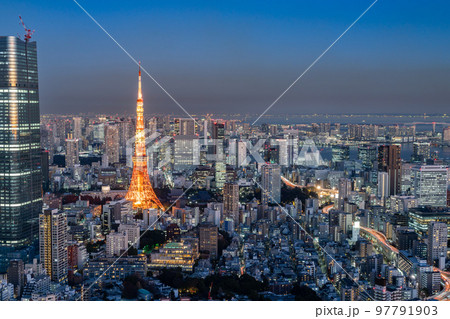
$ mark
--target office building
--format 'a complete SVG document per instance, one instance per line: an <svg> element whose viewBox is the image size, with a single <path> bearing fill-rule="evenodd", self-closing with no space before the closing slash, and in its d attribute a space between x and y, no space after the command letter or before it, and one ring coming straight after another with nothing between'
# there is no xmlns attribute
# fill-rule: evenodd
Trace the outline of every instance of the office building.
<svg viewBox="0 0 450 319"><path fill-rule="evenodd" d="M224 217L228 217L234 220L234 225L239 225L239 185L236 183L225 183L224 188L223 196L224 210Z"/></svg>
<svg viewBox="0 0 450 319"><path fill-rule="evenodd" d="M36 42L11 36L0 36L0 138L2 147L0 149L0 205L1 209L0 218L0 272L5 272L9 262L3 253L9 249L16 249L28 246L37 242L38 238L39 217L42 207L42 186L39 103L37 59Z"/></svg>
<svg viewBox="0 0 450 319"><path fill-rule="evenodd" d="M333 145L332 148L332 161L333 163L337 163L349 160L349 156L350 152L349 150L349 146L345 145Z"/></svg>
<svg viewBox="0 0 450 319"><path fill-rule="evenodd" d="M411 160L414 162L424 162L428 159L430 158L430 143L428 142L415 142L413 145L413 154Z"/></svg>
<svg viewBox="0 0 450 319"><path fill-rule="evenodd" d="M175 130L178 136L179 135L185 135L192 136L196 134L196 124L194 120L195 119L187 118L176 118L175 121Z"/></svg>
<svg viewBox="0 0 450 319"><path fill-rule="evenodd" d="M216 225L208 224L203 224L199 226L199 247L200 253L209 253L210 257L214 258L218 256L218 228Z"/></svg>
<svg viewBox="0 0 450 319"><path fill-rule="evenodd" d="M450 126L447 126L447 127L443 129L442 139L444 144L450 144Z"/></svg>
<svg viewBox="0 0 450 319"><path fill-rule="evenodd" d="M430 265L434 265L442 270L445 266L445 261L447 254L448 227L447 224L438 222L431 222L428 226L428 234L427 244L428 256L427 260Z"/></svg>
<svg viewBox="0 0 450 319"><path fill-rule="evenodd" d="M123 280L127 277L133 275L137 275L142 278L147 275L147 257L142 255L136 256L124 256L119 258L115 257L100 257L89 261L84 270L84 274L85 278L89 278L101 281L110 279L115 280Z"/></svg>
<svg viewBox="0 0 450 319"><path fill-rule="evenodd" d="M378 169L379 171L388 173L389 179L389 195L395 195L400 194L401 190L401 161L400 152L401 148L400 145L390 144L392 145L383 145L379 146L378 151Z"/></svg>
<svg viewBox="0 0 450 319"><path fill-rule="evenodd" d="M136 248L137 249L139 249L140 241L140 226L135 224L120 224L118 230L119 233L125 233L127 237L128 246L132 246Z"/></svg>
<svg viewBox="0 0 450 319"><path fill-rule="evenodd" d="M432 209L431 207L419 207L417 208L412 208L408 213L408 217L409 227L413 228L416 233L423 238L427 235L428 229L428 225L433 222L439 222L447 224L449 229L449 236L450 234L450 210L443 210Z"/></svg>
<svg viewBox="0 0 450 319"><path fill-rule="evenodd" d="M199 144L198 137L194 135L177 135L174 139L174 170L180 171L185 170L194 169L199 163Z"/></svg>
<svg viewBox="0 0 450 319"><path fill-rule="evenodd" d="M262 184L261 194L262 203L265 204L271 203L275 204L281 202L281 169L279 165L275 164L264 164L261 168L261 180Z"/></svg>
<svg viewBox="0 0 450 319"><path fill-rule="evenodd" d="M358 147L358 159L361 160L363 170L369 171L373 169L374 167L374 163L377 159L377 150L375 146L362 146Z"/></svg>
<svg viewBox="0 0 450 319"><path fill-rule="evenodd" d="M338 188L338 205L337 205L339 210L343 210L345 201L348 199L349 194L352 190L352 184L350 179L346 178L341 178L339 179Z"/></svg>
<svg viewBox="0 0 450 319"><path fill-rule="evenodd" d="M165 244L156 252L152 252L151 257L151 261L149 265L150 269L173 268L180 268L184 271L192 273L196 257L195 251L191 244L191 243L182 241L180 242L170 242Z"/></svg>
<svg viewBox="0 0 450 319"><path fill-rule="evenodd" d="M378 176L377 180L378 180L377 190L377 194L379 198L384 199L388 198L390 194L390 187L389 180L389 176L387 172L378 172Z"/></svg>
<svg viewBox="0 0 450 319"><path fill-rule="evenodd" d="M423 206L440 207L447 207L447 196L448 174L448 167L437 165L421 165L413 168L414 184L414 189L413 194L418 200L419 205Z"/></svg>
<svg viewBox="0 0 450 319"><path fill-rule="evenodd" d="M25 278L24 265L23 260L20 259L10 260L9 266L7 272L7 281L14 286L14 295L17 297L21 295L24 287L25 285Z"/></svg>
<svg viewBox="0 0 450 319"><path fill-rule="evenodd" d="M115 124L109 124L105 126L105 153L107 156L108 164L107 162L105 166L116 163L119 163L119 126Z"/></svg>

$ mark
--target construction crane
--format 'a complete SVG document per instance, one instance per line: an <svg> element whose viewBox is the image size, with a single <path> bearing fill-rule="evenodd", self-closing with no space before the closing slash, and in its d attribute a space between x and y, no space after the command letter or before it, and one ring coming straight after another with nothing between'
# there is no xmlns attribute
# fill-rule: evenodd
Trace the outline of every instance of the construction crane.
<svg viewBox="0 0 450 319"><path fill-rule="evenodd" d="M19 16L20 24L24 27L25 31L24 39L27 43L29 39L31 39L32 34L36 31L34 30L28 29L25 24L21 16Z"/></svg>

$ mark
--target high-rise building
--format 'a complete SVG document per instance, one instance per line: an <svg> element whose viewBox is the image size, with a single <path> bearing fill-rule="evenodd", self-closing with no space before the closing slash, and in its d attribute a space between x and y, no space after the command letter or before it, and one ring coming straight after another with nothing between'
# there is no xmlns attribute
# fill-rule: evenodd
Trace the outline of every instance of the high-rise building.
<svg viewBox="0 0 450 319"><path fill-rule="evenodd" d="M224 123L214 122L212 125L212 145L211 142L208 146L208 153L212 155L213 154L219 158L219 160L223 160L220 157L223 156L223 149L224 145L223 145L225 133L225 125Z"/></svg>
<svg viewBox="0 0 450 319"><path fill-rule="evenodd" d="M175 129L177 134L180 135L195 135L196 133L195 127L196 123L195 123L194 119L188 118L179 118L175 119L175 124L176 128Z"/></svg>
<svg viewBox="0 0 450 319"><path fill-rule="evenodd" d="M447 126L447 127L443 129L442 139L444 143L450 144L450 126Z"/></svg>
<svg viewBox="0 0 450 319"><path fill-rule="evenodd" d="M44 192L48 191L50 184L49 164L50 159L49 156L49 151L42 148L41 153L41 160L42 180L42 185Z"/></svg>
<svg viewBox="0 0 450 319"><path fill-rule="evenodd" d="M111 233L106 236L106 252L107 256L119 256L125 252L128 248L128 236L126 232L125 231L121 231L117 232L111 231Z"/></svg>
<svg viewBox="0 0 450 319"><path fill-rule="evenodd" d="M261 177L262 181L261 198L263 204L272 203L279 203L281 200L281 169L279 165L273 164L263 164L261 170Z"/></svg>
<svg viewBox="0 0 450 319"><path fill-rule="evenodd" d="M39 222L39 239L40 255L41 261L52 281L59 282L64 282L67 280L68 270L68 245L67 240L68 230L66 213L58 210L59 209L47 209L40 215Z"/></svg>
<svg viewBox="0 0 450 319"><path fill-rule="evenodd" d="M108 164L119 163L119 126L114 124L110 124L105 126L105 152L107 156L108 162Z"/></svg>
<svg viewBox="0 0 450 319"><path fill-rule="evenodd" d="M216 225L208 224L203 224L199 226L199 248L200 252L209 252L210 256L214 258L218 256L218 228Z"/></svg>
<svg viewBox="0 0 450 319"><path fill-rule="evenodd" d="M225 131L225 124L223 123L215 122L213 123L212 132L212 138L215 139L224 139Z"/></svg>
<svg viewBox="0 0 450 319"><path fill-rule="evenodd" d="M225 217L233 218L234 225L239 225L239 185L236 183L225 183L224 188L223 196L224 210Z"/></svg>
<svg viewBox="0 0 450 319"><path fill-rule="evenodd" d="M417 166L413 168L414 184L414 189L413 193L418 199L419 205L423 206L442 207L447 207L447 196L448 174L448 167L437 165L423 165L421 166Z"/></svg>
<svg viewBox="0 0 450 319"><path fill-rule="evenodd" d="M25 280L24 265L23 260L20 259L10 260L9 266L7 272L7 282L14 285L15 297L20 296L23 290L25 284Z"/></svg>
<svg viewBox="0 0 450 319"><path fill-rule="evenodd" d="M177 135L174 139L174 170L183 170L194 169L195 165L199 165L199 148L198 137L194 135Z"/></svg>
<svg viewBox="0 0 450 319"><path fill-rule="evenodd" d="M349 156L350 152L349 150L349 146L345 145L333 145L332 148L332 162L335 163L342 162L348 160L349 160Z"/></svg>
<svg viewBox="0 0 450 319"><path fill-rule="evenodd" d="M70 135L66 138L66 153L65 157L66 167L67 167L71 168L80 163L79 160L79 143L78 139L74 138L72 134L68 134Z"/></svg>
<svg viewBox="0 0 450 319"><path fill-rule="evenodd" d="M350 179L346 178L341 178L339 179L338 190L338 207L339 211L344 209L344 204L350 193L352 189L352 184Z"/></svg>
<svg viewBox="0 0 450 319"><path fill-rule="evenodd" d="M362 168L365 170L372 170L374 166L374 163L377 159L377 150L375 146L362 146L358 147L358 156L359 160L361 160L362 164Z"/></svg>
<svg viewBox="0 0 450 319"><path fill-rule="evenodd" d="M428 142L415 142L413 145L413 153L412 158L411 158L413 162L423 162L430 158L430 143Z"/></svg>
<svg viewBox="0 0 450 319"><path fill-rule="evenodd" d="M288 137L288 144L287 148L288 164L290 166L292 165L296 165L299 151L298 140L298 132L295 136L295 134L289 134Z"/></svg>
<svg viewBox="0 0 450 319"><path fill-rule="evenodd" d="M73 137L80 140L82 137L82 118L80 117L74 117L73 120Z"/></svg>
<svg viewBox="0 0 450 319"><path fill-rule="evenodd" d="M216 188L220 190L222 190L224 185L226 181L226 166L224 162L222 161L216 161L215 164L215 178Z"/></svg>
<svg viewBox="0 0 450 319"><path fill-rule="evenodd" d="M384 199L388 198L390 195L389 191L390 193L389 174L386 172L378 172L378 185L377 194L379 198Z"/></svg>
<svg viewBox="0 0 450 319"><path fill-rule="evenodd" d="M387 172L389 176L389 185L390 195L395 195L400 194L401 190L401 168L400 145L390 144L392 145L383 145L379 146L378 151L378 170L383 172Z"/></svg>
<svg viewBox="0 0 450 319"><path fill-rule="evenodd" d="M5 271L8 264L2 252L8 249L15 249L37 243L38 235L38 221L42 206L42 186L39 103L38 84L37 55L36 42L30 41L27 36L24 40L11 36L0 36L0 138L2 146L0 150L0 272Z"/></svg>
<svg viewBox="0 0 450 319"><path fill-rule="evenodd" d="M140 226L135 224L120 224L119 229L118 227L118 232L125 233L127 237L129 247L130 246L132 246L138 249L140 244Z"/></svg>
<svg viewBox="0 0 450 319"><path fill-rule="evenodd" d="M430 265L434 265L442 270L445 266L445 261L447 253L447 245L448 229L447 224L439 222L431 222L428 226L428 234L427 246L428 254L427 258Z"/></svg>
<svg viewBox="0 0 450 319"><path fill-rule="evenodd" d="M155 117L148 119L147 123L148 131L149 136L150 136L158 131L158 127L157 118Z"/></svg>
<svg viewBox="0 0 450 319"><path fill-rule="evenodd" d="M247 152L246 143L243 141L239 141L236 143L237 151L237 163L236 163L238 167L246 166L249 163L246 163L247 156Z"/></svg>
<svg viewBox="0 0 450 319"><path fill-rule="evenodd" d="M274 155L273 159L271 155L270 161L273 163L276 163L282 166L287 166L288 164L288 140L286 139L272 139L271 142L272 149L275 149Z"/></svg>

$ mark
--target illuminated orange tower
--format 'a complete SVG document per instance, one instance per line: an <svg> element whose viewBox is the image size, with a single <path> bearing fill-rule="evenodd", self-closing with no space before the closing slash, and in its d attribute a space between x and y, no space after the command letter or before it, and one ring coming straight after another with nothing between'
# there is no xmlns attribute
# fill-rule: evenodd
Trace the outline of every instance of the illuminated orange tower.
<svg viewBox="0 0 450 319"><path fill-rule="evenodd" d="M135 140L135 152L133 158L133 170L131 183L125 198L133 203L133 208L142 209L159 208L163 210L164 208L154 192L149 178L147 164L147 160L145 140L142 91L141 86L141 71L139 65L139 84L138 88L137 111L136 131Z"/></svg>

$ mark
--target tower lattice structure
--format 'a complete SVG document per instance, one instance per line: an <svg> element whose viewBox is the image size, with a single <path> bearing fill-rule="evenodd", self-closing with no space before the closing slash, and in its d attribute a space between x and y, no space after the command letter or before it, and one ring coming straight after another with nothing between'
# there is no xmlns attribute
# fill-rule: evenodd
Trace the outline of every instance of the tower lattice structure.
<svg viewBox="0 0 450 319"><path fill-rule="evenodd" d="M142 89L141 86L141 71L139 66L139 84L138 88L137 111L136 131L135 140L135 150L133 158L133 171L130 186L125 198L133 203L133 208L141 209L159 208L163 210L165 209L157 197L153 189L149 178L147 164L147 157L146 152L144 124Z"/></svg>

